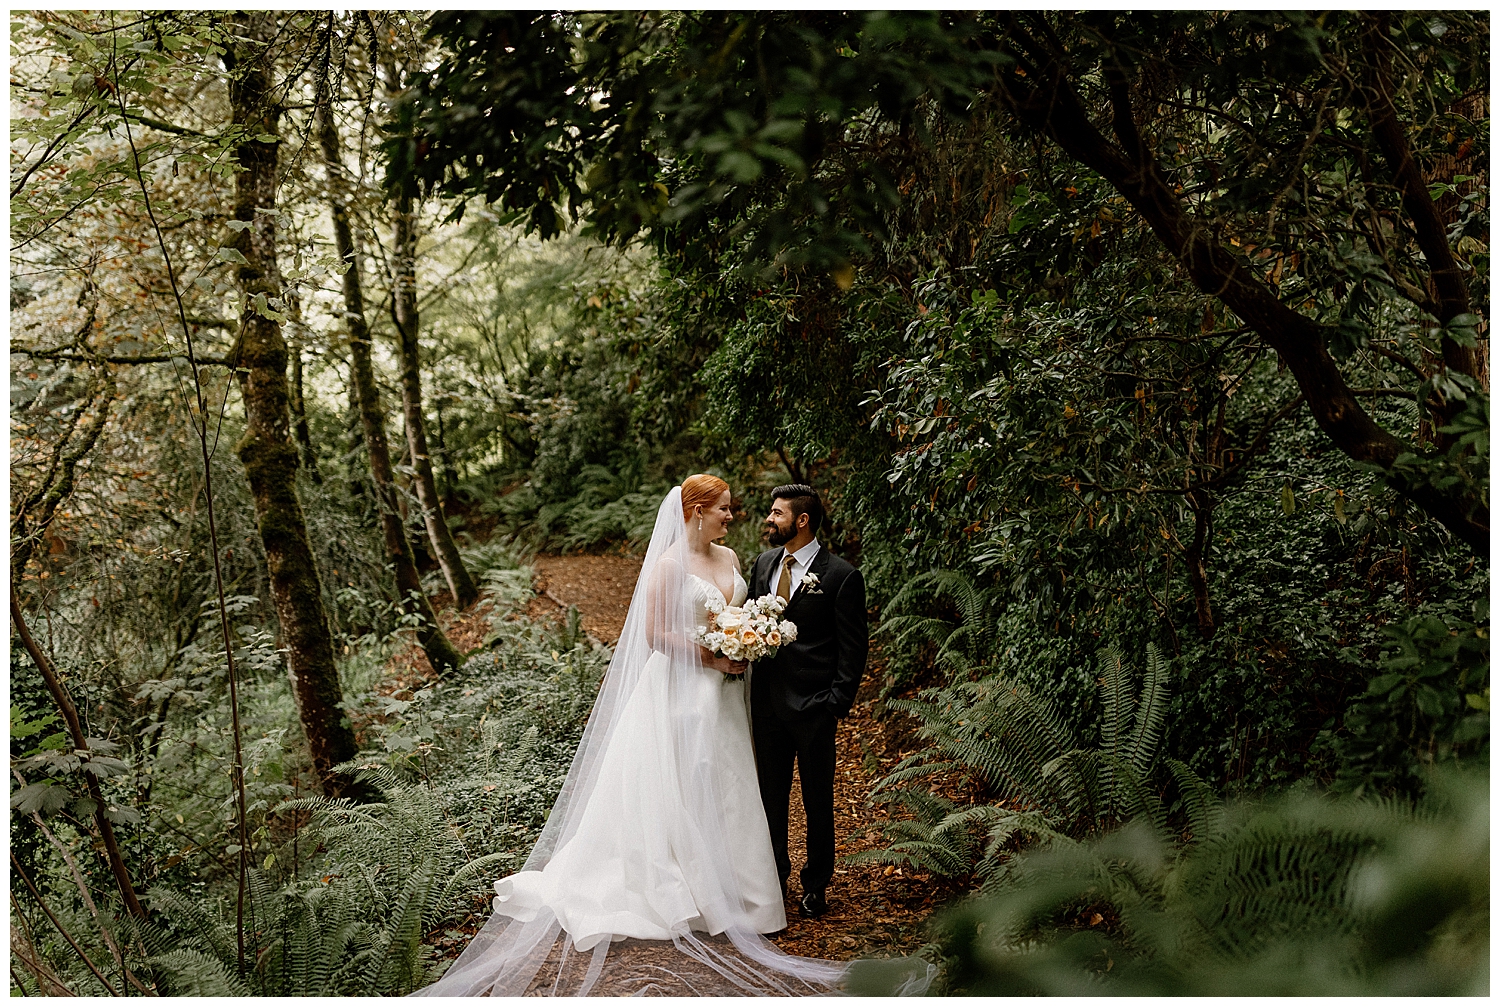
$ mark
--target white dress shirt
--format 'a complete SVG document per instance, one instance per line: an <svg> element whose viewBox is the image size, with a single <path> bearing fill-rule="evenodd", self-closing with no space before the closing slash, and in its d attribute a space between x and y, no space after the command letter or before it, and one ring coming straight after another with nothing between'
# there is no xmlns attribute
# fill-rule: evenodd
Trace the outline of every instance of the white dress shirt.
<svg viewBox="0 0 1500 1007"><path fill-rule="evenodd" d="M815 538L792 555L791 576L789 597L794 596L820 549L819 541ZM777 558L771 577L770 592L775 593L780 579L782 566L787 554L784 548L782 555Z"/></svg>

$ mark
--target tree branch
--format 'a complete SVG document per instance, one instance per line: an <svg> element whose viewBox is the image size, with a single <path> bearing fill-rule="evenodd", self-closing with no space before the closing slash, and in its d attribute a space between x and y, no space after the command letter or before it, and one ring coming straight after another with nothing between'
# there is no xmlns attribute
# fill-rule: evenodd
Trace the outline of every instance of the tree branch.
<svg viewBox="0 0 1500 1007"><path fill-rule="evenodd" d="M1099 172L1135 207L1165 246L1186 268L1198 289L1220 299L1274 350L1292 372L1319 427L1348 457L1391 471L1397 458L1414 450L1373 421L1358 402L1326 347L1323 327L1287 306L1193 218L1163 181L1149 152L1141 150L1141 163L1133 163L1124 151L1106 140L1091 121L1062 64L1017 26L1011 31L1014 41L1037 60L1040 72L1023 77L1003 72L998 75L1004 99L1022 121L1050 138L1075 159ZM1489 556L1488 508L1481 500L1456 498L1425 484L1394 478L1392 484L1481 555ZM1117 113L1116 124L1129 137L1135 127L1121 123Z"/></svg>
<svg viewBox="0 0 1500 1007"><path fill-rule="evenodd" d="M10 853L13 868L56 929L72 947L112 997L120 996L85 952L52 912L33 883L22 867L14 852Z"/></svg>
<svg viewBox="0 0 1500 1007"><path fill-rule="evenodd" d="M177 135L188 136L205 137L209 135L194 129L178 126L168 122L130 111L123 111L122 116L131 119L156 130Z"/></svg>
<svg viewBox="0 0 1500 1007"><path fill-rule="evenodd" d="M75 706L61 682L51 661L36 643L29 631L14 589L10 598L11 627L19 636L24 647L41 674L67 726L76 753L85 759L91 751ZM120 851L113 827L106 814L107 805L95 774L84 769L82 773L89 795L95 806L95 818L110 866L128 911L140 921L147 917L139 900Z"/></svg>
<svg viewBox="0 0 1500 1007"><path fill-rule="evenodd" d="M15 199L22 190L32 174L50 159L55 150L89 114L95 110L95 106L89 104L74 119L65 130L60 133L48 146L33 164L28 167L13 186L10 199Z"/></svg>
<svg viewBox="0 0 1500 1007"><path fill-rule="evenodd" d="M1460 267L1448 243L1445 228L1409 146L1405 130L1398 119L1393 100L1394 89L1390 74L1390 43L1388 35L1388 14L1371 15L1361 36L1367 63L1363 90L1367 100L1373 134L1392 169L1406 212L1411 218L1418 243L1429 266L1431 279L1438 298L1439 320L1445 323L1472 310L1469 292ZM1473 377L1477 376L1472 349L1444 339L1443 356L1448 367Z"/></svg>
<svg viewBox="0 0 1500 1007"><path fill-rule="evenodd" d="M228 357L202 357L191 358L186 354L166 354L127 356L91 354L57 350L33 350L12 345L9 349L11 353L38 359L75 361L95 363L100 362L115 364L143 364L195 359L199 365L234 367L234 363Z"/></svg>

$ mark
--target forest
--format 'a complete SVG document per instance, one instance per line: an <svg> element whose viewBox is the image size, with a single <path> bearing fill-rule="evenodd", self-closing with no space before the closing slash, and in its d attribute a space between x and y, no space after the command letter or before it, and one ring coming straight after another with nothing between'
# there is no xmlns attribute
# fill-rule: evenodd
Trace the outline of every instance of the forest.
<svg viewBox="0 0 1500 1007"><path fill-rule="evenodd" d="M521 867L557 796L610 657L609 640L537 577L557 557L638 558L665 492L696 471L727 479L737 515L726 540L749 570L775 485L812 483L829 511L819 540L864 573L874 645L847 757L861 832L839 869L869 880L896 922L817 951L851 961L850 991L888 994L899 985L885 960L915 954L938 968L930 994L1489 994L1488 12L251 12L12 11L10 258L10 982L12 995L401 995L434 982L488 915L492 881Z"/></svg>

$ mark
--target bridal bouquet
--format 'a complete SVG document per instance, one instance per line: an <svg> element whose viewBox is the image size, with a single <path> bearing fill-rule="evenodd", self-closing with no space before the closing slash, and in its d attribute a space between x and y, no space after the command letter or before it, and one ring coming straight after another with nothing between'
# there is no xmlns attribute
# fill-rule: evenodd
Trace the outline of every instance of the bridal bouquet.
<svg viewBox="0 0 1500 1007"><path fill-rule="evenodd" d="M728 605L715 598L709 598L709 612L707 625L698 642L713 653L735 660L754 661L776 654L780 647L796 640L797 628L795 624L779 617L786 607L786 601L773 594L767 594L738 606ZM742 680L744 675L725 675L726 680Z"/></svg>

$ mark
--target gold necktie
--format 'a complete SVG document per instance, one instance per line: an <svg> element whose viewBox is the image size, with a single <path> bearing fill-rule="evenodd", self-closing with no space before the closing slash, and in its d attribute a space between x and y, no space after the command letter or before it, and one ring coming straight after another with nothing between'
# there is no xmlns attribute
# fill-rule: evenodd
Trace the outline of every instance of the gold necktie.
<svg viewBox="0 0 1500 1007"><path fill-rule="evenodd" d="M780 578L776 590L777 596L784 600L789 600L791 591L791 567L795 560L794 555L788 554L784 558Z"/></svg>

